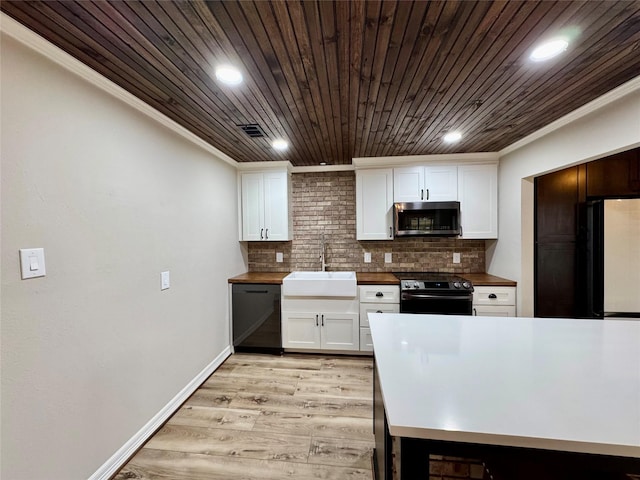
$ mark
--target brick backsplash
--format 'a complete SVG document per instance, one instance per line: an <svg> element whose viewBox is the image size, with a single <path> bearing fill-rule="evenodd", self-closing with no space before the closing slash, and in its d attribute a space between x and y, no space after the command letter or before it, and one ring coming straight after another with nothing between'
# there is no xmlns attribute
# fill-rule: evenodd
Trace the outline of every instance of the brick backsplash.
<svg viewBox="0 0 640 480"><path fill-rule="evenodd" d="M292 175L292 196L293 240L289 242L248 242L249 272L281 272L299 270L321 270L320 254L321 234L325 236L327 270L352 270L362 272L425 271L465 273L485 272L485 240L463 240L456 238L432 238L416 237L396 239L389 241L356 241L355 175L353 171L298 173ZM452 264L452 252L461 252L461 264ZM392 263L384 264L384 253L392 253ZM276 252L283 252L283 263L276 263ZM364 263L364 252L371 252L371 263Z"/></svg>

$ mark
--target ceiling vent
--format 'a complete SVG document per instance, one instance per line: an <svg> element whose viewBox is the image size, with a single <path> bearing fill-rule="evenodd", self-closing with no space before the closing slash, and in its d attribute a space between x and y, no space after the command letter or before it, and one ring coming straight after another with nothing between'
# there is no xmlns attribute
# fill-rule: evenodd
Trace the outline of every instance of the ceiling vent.
<svg viewBox="0 0 640 480"><path fill-rule="evenodd" d="M241 128L249 137L254 138L259 138L267 136L265 133L259 125L260 124L240 124L236 126Z"/></svg>

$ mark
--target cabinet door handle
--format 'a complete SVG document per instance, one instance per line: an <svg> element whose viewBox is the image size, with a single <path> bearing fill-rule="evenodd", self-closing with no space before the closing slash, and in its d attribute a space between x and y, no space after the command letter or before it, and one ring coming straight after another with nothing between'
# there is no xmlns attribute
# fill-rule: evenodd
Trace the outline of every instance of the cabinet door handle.
<svg viewBox="0 0 640 480"><path fill-rule="evenodd" d="M424 189L421 189L421 200L424 200Z"/></svg>
<svg viewBox="0 0 640 480"><path fill-rule="evenodd" d="M381 293L380 291L376 293L375 296L378 297L382 297L384 296L382 292Z"/></svg>
<svg viewBox="0 0 640 480"><path fill-rule="evenodd" d="M319 326L319 322L318 321L319 316L320 315L316 314L316 326Z"/></svg>
<svg viewBox="0 0 640 480"><path fill-rule="evenodd" d="M392 228L390 225L389 229L390 233L389 234L389 238L393 238Z"/></svg>
<svg viewBox="0 0 640 480"><path fill-rule="evenodd" d="M268 239L268 227L265 231L265 239Z"/></svg>
<svg viewBox="0 0 640 480"><path fill-rule="evenodd" d="M463 227L464 226L460 225L460 237L463 237Z"/></svg>
<svg viewBox="0 0 640 480"><path fill-rule="evenodd" d="M476 308L473 308L473 315L476 316L477 316L477 312Z"/></svg>
<svg viewBox="0 0 640 480"><path fill-rule="evenodd" d="M260 238L262 241L263 237L263 233L264 229L262 228L261 227L260 234Z"/></svg>
<svg viewBox="0 0 640 480"><path fill-rule="evenodd" d="M428 202L429 198L429 189L425 190L427 191L427 197L426 199Z"/></svg>
<svg viewBox="0 0 640 480"><path fill-rule="evenodd" d="M497 295L493 293L492 293L488 295L488 298L491 299L496 299L497 297Z"/></svg>
<svg viewBox="0 0 640 480"><path fill-rule="evenodd" d="M321 324L324 328L324 316L322 313L321 318Z"/></svg>

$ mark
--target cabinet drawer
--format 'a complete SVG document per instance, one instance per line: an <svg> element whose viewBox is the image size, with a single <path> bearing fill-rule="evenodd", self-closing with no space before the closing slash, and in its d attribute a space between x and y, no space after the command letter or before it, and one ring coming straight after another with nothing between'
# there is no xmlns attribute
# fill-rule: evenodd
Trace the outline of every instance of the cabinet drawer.
<svg viewBox="0 0 640 480"><path fill-rule="evenodd" d="M360 328L360 351L373 351L373 347L371 333L370 328Z"/></svg>
<svg viewBox="0 0 640 480"><path fill-rule="evenodd" d="M516 306L500 305L473 305L473 315L478 316L503 317L516 317Z"/></svg>
<svg viewBox="0 0 640 480"><path fill-rule="evenodd" d="M361 303L399 303L399 292L400 290L398 285L367 285L363 286L359 286L359 299Z"/></svg>
<svg viewBox="0 0 640 480"><path fill-rule="evenodd" d="M473 305L516 305L516 287L502 287L480 286L475 286L473 296Z"/></svg>
<svg viewBox="0 0 640 480"><path fill-rule="evenodd" d="M385 304L381 303L360 303L360 327L369 327L368 313L399 313L399 304L393 304L389 303Z"/></svg>

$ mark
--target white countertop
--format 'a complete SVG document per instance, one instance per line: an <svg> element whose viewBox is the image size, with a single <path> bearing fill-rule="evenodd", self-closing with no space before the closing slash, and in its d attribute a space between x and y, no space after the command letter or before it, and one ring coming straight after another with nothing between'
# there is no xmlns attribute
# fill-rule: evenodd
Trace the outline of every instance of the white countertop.
<svg viewBox="0 0 640 480"><path fill-rule="evenodd" d="M369 314L376 363L391 435L408 437L636 457L640 457L640 321L558 319L394 314Z"/></svg>

